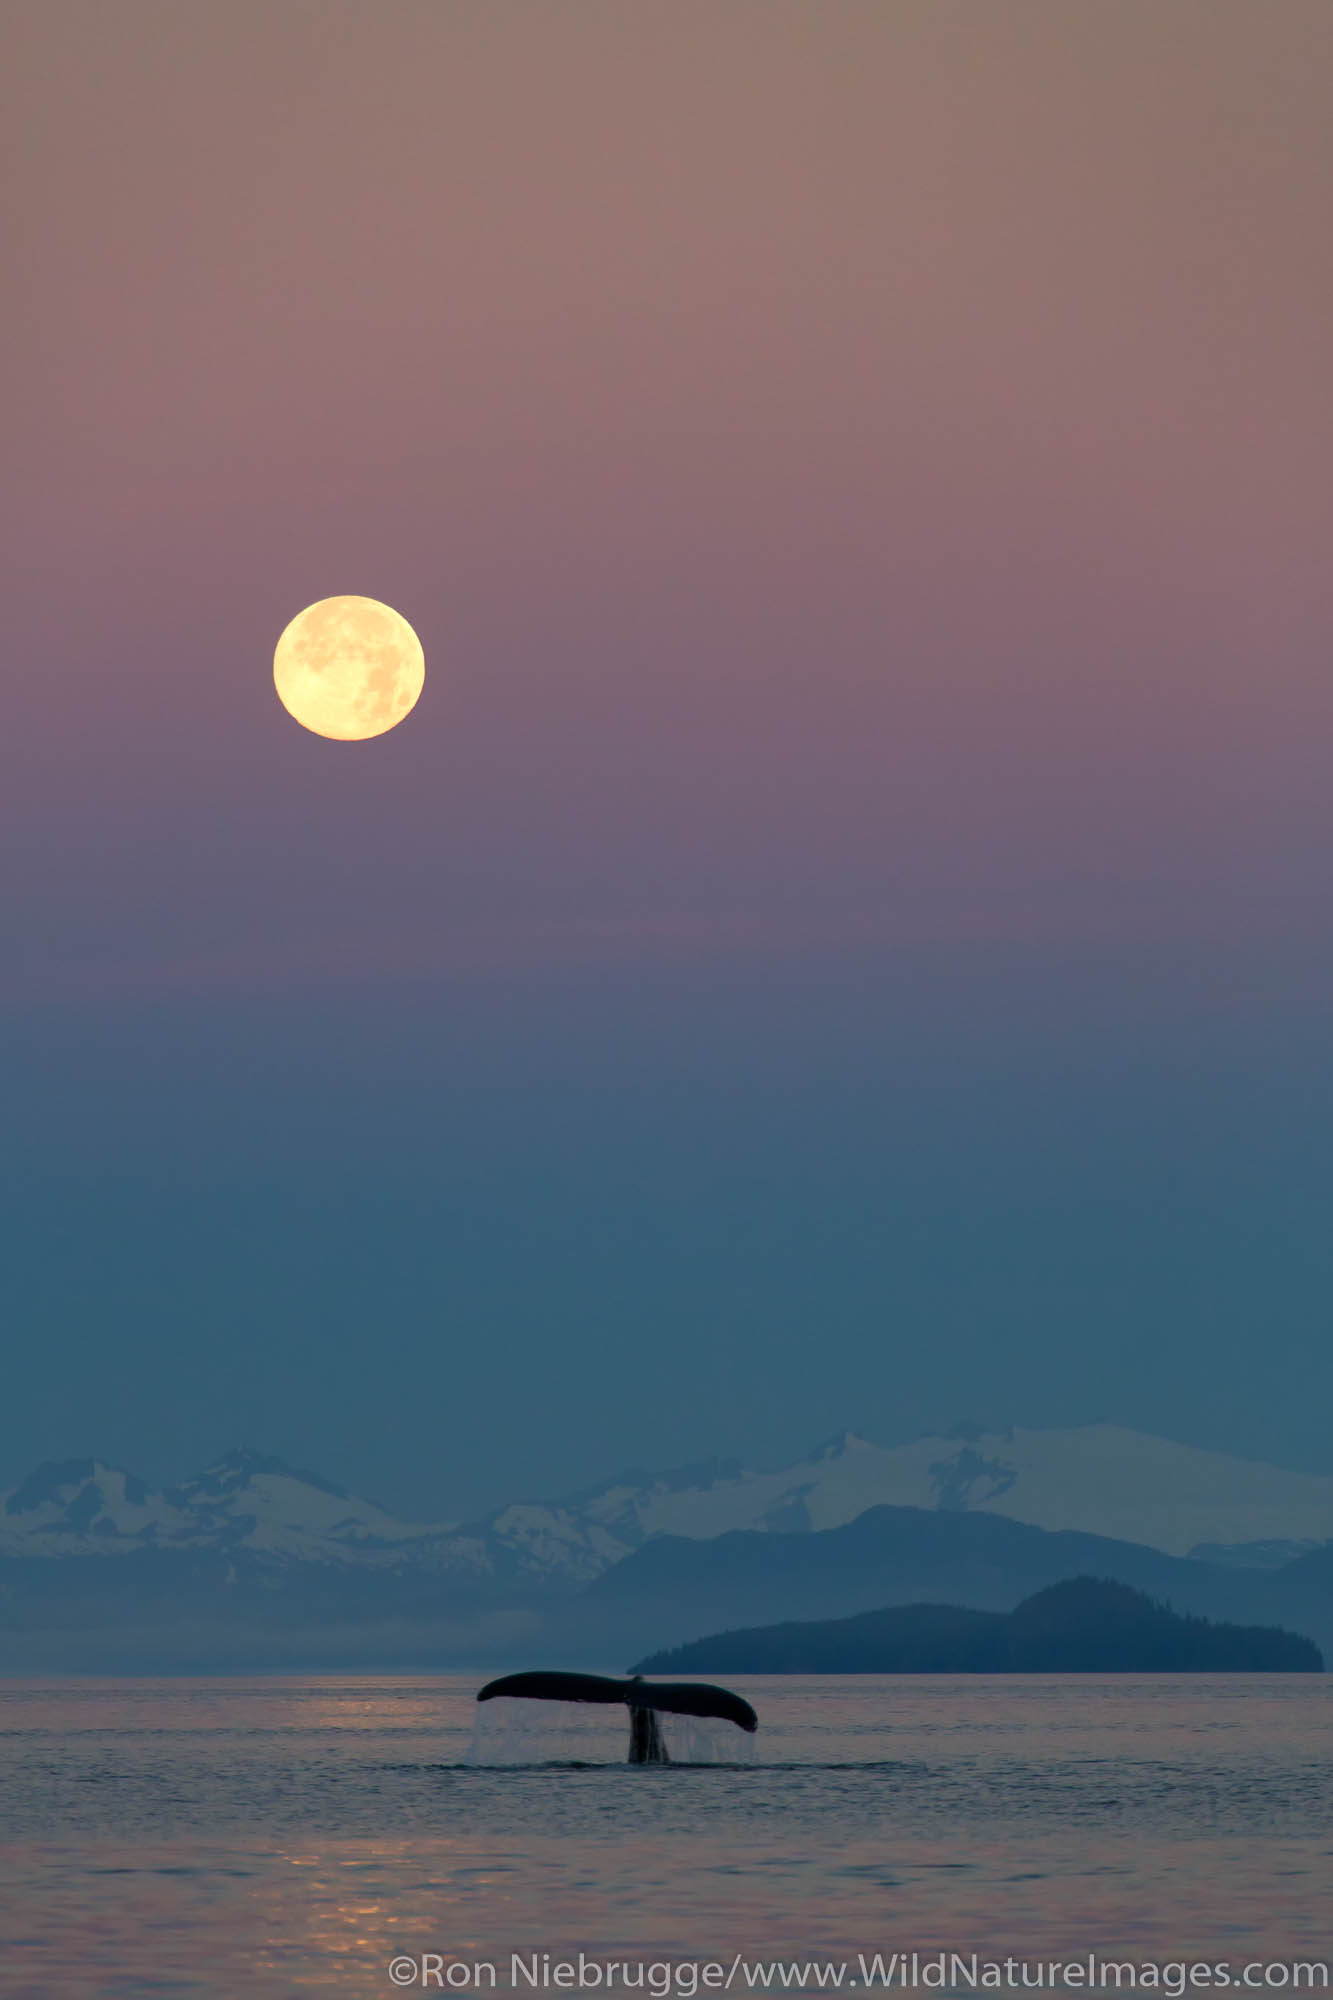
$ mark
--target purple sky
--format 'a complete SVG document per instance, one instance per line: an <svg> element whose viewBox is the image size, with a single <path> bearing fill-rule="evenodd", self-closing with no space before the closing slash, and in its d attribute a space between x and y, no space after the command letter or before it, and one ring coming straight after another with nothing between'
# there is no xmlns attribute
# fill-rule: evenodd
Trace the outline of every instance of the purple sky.
<svg viewBox="0 0 1333 2000"><path fill-rule="evenodd" d="M1324 0L838 4L400 4L43 4L5 7L6 725L0 781L12 1187L5 1315L23 1360L0 1432L0 1480L39 1456L95 1449L170 1474L241 1435L401 1502L443 1511L641 1459L786 1452L849 1420L887 1437L971 1413L1021 1421L1120 1420L1327 1467L1330 1123L1332 333L1333 16ZM361 747L310 738L280 711L269 678L275 636L305 602L342 591L391 601L423 638L427 691L402 729ZM637 1333L673 1353L664 1378L635 1359ZM631 1425L618 1391L653 1376Z"/></svg>

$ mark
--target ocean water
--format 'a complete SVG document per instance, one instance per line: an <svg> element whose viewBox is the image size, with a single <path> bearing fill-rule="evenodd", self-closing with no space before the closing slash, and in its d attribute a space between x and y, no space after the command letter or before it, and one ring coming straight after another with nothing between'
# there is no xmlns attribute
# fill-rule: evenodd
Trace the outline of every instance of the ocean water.
<svg viewBox="0 0 1333 2000"><path fill-rule="evenodd" d="M858 1954L918 1952L918 1989L971 1990L942 1952L1021 1961L1008 1977L1075 1988L1105 1981L1042 1967L1088 1956L1162 1966L1160 1991L1182 1981L1173 1964L1263 1965L1262 1990L1295 1990L1294 1962L1333 1958L1333 1679L1311 1676L736 1679L762 1719L753 1744L722 1724L675 1736L671 1766L628 1767L622 1714L534 1704L475 1705L476 1678L381 1677L0 1682L0 1993L15 2000L279 2000L279 1996L489 1990L488 1964L501 1990L585 1991L641 1973L645 1992L683 1994L716 1961L716 1991L825 1991L840 1963L843 1986L867 1984ZM580 1989L558 1973L582 1949L588 1960Z"/></svg>

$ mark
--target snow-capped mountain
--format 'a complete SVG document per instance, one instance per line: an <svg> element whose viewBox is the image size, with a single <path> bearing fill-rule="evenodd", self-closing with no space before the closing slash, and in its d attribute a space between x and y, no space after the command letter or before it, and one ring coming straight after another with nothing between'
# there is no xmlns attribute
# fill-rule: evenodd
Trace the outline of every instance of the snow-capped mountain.
<svg viewBox="0 0 1333 2000"><path fill-rule="evenodd" d="M380 1508L311 1473L299 1471L254 1452L237 1449L179 1487L155 1491L130 1472L90 1459L46 1463L5 1496L0 1506L0 1554L61 1556L128 1553L146 1548L231 1550L241 1548L296 1560L399 1564L450 1532L452 1524L415 1525L399 1522Z"/></svg>
<svg viewBox="0 0 1333 2000"><path fill-rule="evenodd" d="M1074 1529L1183 1555L1209 1543L1211 1559L1268 1568L1333 1538L1333 1477L1302 1474L1196 1449L1108 1425L928 1438L886 1449L845 1432L791 1467L758 1473L731 1462L655 1477L632 1474L559 1503L512 1505L446 1539L440 1556L450 1567L482 1575L551 1575L586 1581L658 1533L706 1540L735 1529L798 1531L839 1527L876 1505L994 1512L1046 1529Z"/></svg>
<svg viewBox="0 0 1333 2000"><path fill-rule="evenodd" d="M839 1527L876 1505L991 1512L1046 1529L1071 1529L1234 1564L1273 1567L1333 1538L1333 1477L1308 1475L1199 1450L1110 1425L1061 1430L957 1434L886 1449L845 1433L790 1467L766 1473L719 1461L666 1475L630 1474L557 1501L512 1503L475 1524L405 1523L323 1479L251 1452L235 1451L179 1487L153 1492L131 1474L87 1459L43 1466L0 1501L0 1555L115 1555L148 1548L251 1553L271 1559L423 1573L487 1587L580 1586L659 1533L707 1540L734 1529L801 1531Z"/></svg>

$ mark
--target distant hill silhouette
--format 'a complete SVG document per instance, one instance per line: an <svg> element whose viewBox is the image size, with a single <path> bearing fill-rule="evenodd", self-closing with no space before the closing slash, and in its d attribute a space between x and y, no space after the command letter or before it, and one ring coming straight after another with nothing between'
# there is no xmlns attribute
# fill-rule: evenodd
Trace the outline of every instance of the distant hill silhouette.
<svg viewBox="0 0 1333 2000"><path fill-rule="evenodd" d="M1006 1612L1041 1587L1081 1574L1109 1577L1206 1615L1257 1618L1271 1579L1263 1573L1217 1567L1146 1546L1078 1532L1045 1530L992 1513L885 1506L872 1507L843 1526L815 1532L732 1531L707 1540L660 1534L593 1581L584 1592L584 1604L623 1605L633 1600L685 1610L692 1620L719 1616L758 1625L785 1614L805 1618L841 1616L894 1603L933 1602Z"/></svg>
<svg viewBox="0 0 1333 2000"><path fill-rule="evenodd" d="M1322 1672L1323 1658L1313 1641L1277 1628L1233 1625L1178 1613L1146 1593L1113 1580L1083 1576L1048 1586L1006 1613L935 1604L909 1604L829 1621L791 1623L721 1633L648 1656L632 1669L647 1674L913 1673Z"/></svg>

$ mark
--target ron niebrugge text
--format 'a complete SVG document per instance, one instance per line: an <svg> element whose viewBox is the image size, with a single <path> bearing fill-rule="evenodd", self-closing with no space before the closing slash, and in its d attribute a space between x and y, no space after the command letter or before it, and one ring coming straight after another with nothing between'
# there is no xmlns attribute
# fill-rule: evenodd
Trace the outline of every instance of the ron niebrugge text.
<svg viewBox="0 0 1333 2000"><path fill-rule="evenodd" d="M687 2000L711 1992L797 1992L867 1989L987 1990L1082 1989L1092 1992L1148 1992L1176 2000L1192 1991L1211 1989L1315 1993L1330 1988L1330 1967L1327 1961L1130 1960L1092 1953L1064 1959L984 1958L975 1953L906 1951L809 1960L769 1960L737 1953L730 1959L616 1959L591 1956L560 1957L544 1952L510 1954L507 1985L512 1991L643 1992L653 2000ZM500 1983L497 1963L430 1952L400 1954L389 1963L389 1979L395 1987L459 1991L495 1989Z"/></svg>

